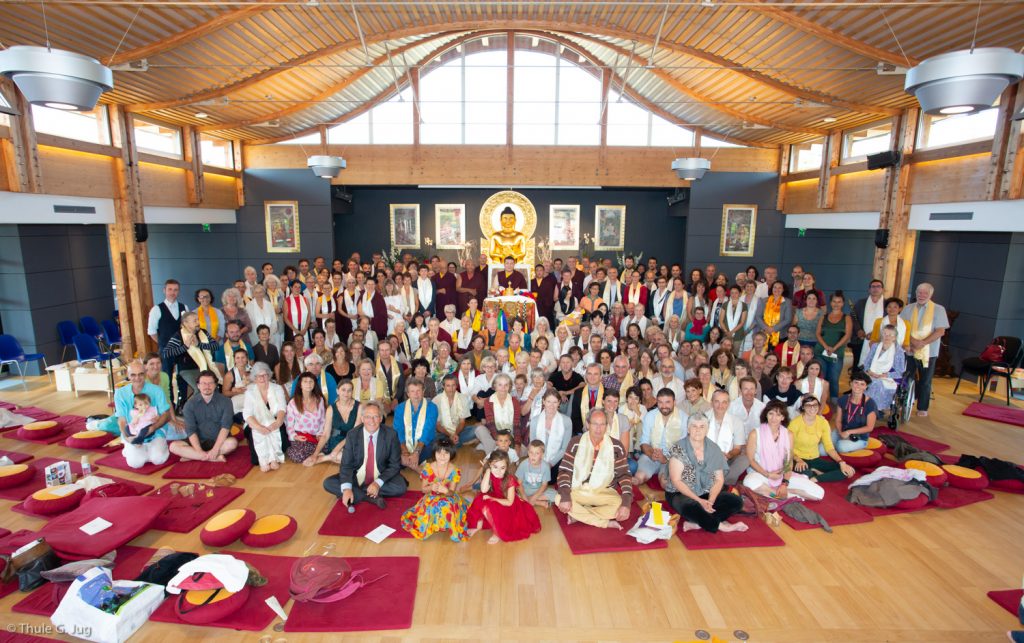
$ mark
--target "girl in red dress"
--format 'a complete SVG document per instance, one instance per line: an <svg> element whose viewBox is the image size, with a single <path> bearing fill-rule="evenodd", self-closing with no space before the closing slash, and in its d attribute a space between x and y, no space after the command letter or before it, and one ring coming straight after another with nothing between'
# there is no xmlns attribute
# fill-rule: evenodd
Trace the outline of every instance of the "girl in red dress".
<svg viewBox="0 0 1024 643"><path fill-rule="evenodd" d="M488 544L526 539L532 534L540 531L541 526L534 508L517 493L519 482L511 470L508 453L495 448L485 462L489 475L484 476L481 482L481 491L472 502L467 513L467 523L470 527L467 533L471 536L485 526L491 528L493 532Z"/></svg>

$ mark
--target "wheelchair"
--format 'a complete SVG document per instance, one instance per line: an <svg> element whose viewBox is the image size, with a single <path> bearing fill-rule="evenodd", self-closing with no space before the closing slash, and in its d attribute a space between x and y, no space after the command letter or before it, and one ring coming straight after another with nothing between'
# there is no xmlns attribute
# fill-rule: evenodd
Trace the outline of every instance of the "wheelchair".
<svg viewBox="0 0 1024 643"><path fill-rule="evenodd" d="M915 399L915 379L904 374L904 376L897 381L897 388L891 405L888 411L887 426L894 431L898 430L899 425L909 422L912 415Z"/></svg>

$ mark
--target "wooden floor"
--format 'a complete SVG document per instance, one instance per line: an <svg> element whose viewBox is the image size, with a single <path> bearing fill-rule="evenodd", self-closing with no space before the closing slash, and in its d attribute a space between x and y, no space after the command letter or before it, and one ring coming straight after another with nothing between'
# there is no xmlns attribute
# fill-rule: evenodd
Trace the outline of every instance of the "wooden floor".
<svg viewBox="0 0 1024 643"><path fill-rule="evenodd" d="M674 538L667 549L638 553L572 556L552 515L542 512L542 532L525 542L488 546L484 538L457 545L439 536L425 542L394 538L376 546L366 539L317 537L316 531L335 499L320 489L329 468L288 465L274 474L251 473L239 483L248 490L234 506L249 506L259 514L287 511L301 524L296 538L271 552L299 556L312 542L334 540L341 555L419 555L422 561L412 630L357 635L254 633L147 623L132 641L198 640L256 641L266 634L273 641L343 640L348 641L691 641L700 628L723 640L734 641L734 630L747 631L751 641L928 641L1001 642L1016 620L985 597L986 590L1020 587L1024 564L1024 496L997 493L994 500L962 508L880 518L869 524L839 527L830 535L818 530L795 532L784 525L777 530L788 546L764 549L688 551ZM952 443L954 453L1000 454L1024 462L1024 429L961 416L962 409L976 398L974 385L966 384L954 398L951 380L939 380L930 418L915 418L907 430ZM26 391L8 386L0 391L0 399L63 413L93 414L107 411L103 394L57 393L40 377ZM203 551L196 531L190 534L149 531L132 544ZM0 622L44 626L49 620L9 612L22 595L17 593L0 601ZM69 454L63 445L38 446L0 438L0 447L53 456ZM1 500L4 527L37 529L43 521L9 511L12 502ZM471 452L459 453L458 464L476 470ZM155 485L163 484L159 473L146 480Z"/></svg>

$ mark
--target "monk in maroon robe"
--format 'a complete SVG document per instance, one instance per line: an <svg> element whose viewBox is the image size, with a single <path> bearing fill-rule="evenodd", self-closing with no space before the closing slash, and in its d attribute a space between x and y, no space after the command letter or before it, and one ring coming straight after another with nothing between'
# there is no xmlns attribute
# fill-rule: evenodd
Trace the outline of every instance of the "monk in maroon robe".
<svg viewBox="0 0 1024 643"><path fill-rule="evenodd" d="M525 277L519 272L515 270L515 260L511 257L506 257L504 261L504 271L497 274L497 282L500 289L510 288L514 290L525 290L529 288Z"/></svg>

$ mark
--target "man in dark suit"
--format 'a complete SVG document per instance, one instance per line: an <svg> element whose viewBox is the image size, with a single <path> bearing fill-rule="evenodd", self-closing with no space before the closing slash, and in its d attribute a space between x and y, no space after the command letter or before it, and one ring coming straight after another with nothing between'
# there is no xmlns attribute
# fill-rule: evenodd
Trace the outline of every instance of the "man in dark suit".
<svg viewBox="0 0 1024 643"><path fill-rule="evenodd" d="M590 364L585 371L584 386L575 392L570 402L570 417L572 424L572 430L573 436L582 433L585 429L585 420L590 410L602 407L602 394L603 388L602 383L601 368L599 364Z"/></svg>
<svg viewBox="0 0 1024 643"><path fill-rule="evenodd" d="M339 497L344 504L349 506L364 501L372 503L382 510L386 505L384 498L401 496L407 489L407 483L401 474L401 450L397 434L393 428L381 425L385 413L376 401L371 401L363 404L363 430L351 430L347 436L342 454L339 474L325 479L323 485L327 491Z"/></svg>

